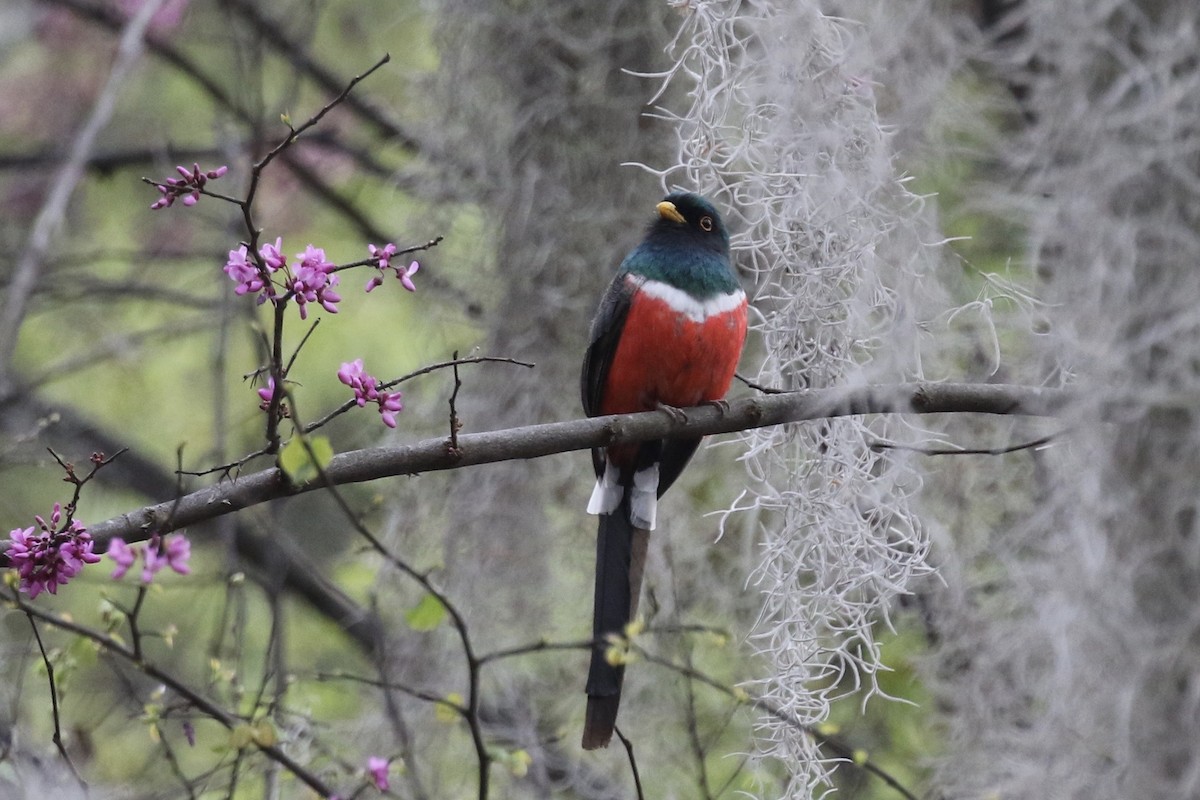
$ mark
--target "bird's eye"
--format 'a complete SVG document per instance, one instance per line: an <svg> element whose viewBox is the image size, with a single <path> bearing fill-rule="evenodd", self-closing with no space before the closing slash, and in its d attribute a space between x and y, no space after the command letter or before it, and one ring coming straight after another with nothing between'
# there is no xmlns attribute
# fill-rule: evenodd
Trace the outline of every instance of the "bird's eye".
<svg viewBox="0 0 1200 800"><path fill-rule="evenodd" d="M708 232L713 230L713 219L709 216L705 216L700 219L699 224L704 231Z"/></svg>

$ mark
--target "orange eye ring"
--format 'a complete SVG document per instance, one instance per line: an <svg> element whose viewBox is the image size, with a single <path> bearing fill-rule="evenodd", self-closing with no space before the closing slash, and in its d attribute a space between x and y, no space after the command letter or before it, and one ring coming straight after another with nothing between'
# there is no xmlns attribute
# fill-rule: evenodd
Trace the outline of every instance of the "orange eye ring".
<svg viewBox="0 0 1200 800"><path fill-rule="evenodd" d="M711 232L713 229L713 219L709 216L703 216L699 222L700 227L707 232Z"/></svg>

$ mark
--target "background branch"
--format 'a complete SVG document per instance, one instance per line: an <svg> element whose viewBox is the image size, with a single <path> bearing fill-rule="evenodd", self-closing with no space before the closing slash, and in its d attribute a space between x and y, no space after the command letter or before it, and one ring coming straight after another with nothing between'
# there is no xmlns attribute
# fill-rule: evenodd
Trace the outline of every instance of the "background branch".
<svg viewBox="0 0 1200 800"><path fill-rule="evenodd" d="M47 198L34 222L26 245L14 268L0 318L0 391L4 390L9 380L9 369L16 349L18 336L27 310L27 301L37 284L38 276L55 234L60 227L75 189L84 174L86 165L97 138L112 117L118 96L127 84L128 75L143 53L142 36L153 15L162 3L158 1L145 4L124 26L115 59L106 83L97 96L89 115L72 141L69 154L58 173Z"/></svg>

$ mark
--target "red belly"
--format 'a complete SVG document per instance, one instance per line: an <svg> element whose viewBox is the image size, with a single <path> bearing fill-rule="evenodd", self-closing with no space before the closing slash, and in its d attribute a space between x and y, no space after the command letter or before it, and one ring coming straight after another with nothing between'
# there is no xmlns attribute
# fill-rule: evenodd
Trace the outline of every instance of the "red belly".
<svg viewBox="0 0 1200 800"><path fill-rule="evenodd" d="M600 407L602 414L624 413L654 409L658 403L678 407L686 407L723 398L730 386L740 357L747 329L746 305L698 322L675 312L665 301L640 294L633 298L624 327L609 370Z"/></svg>

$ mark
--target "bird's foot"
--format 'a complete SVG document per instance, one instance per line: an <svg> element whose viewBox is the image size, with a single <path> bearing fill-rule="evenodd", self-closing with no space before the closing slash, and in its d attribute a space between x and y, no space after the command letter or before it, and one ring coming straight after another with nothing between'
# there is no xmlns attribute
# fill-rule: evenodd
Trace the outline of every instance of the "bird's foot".
<svg viewBox="0 0 1200 800"><path fill-rule="evenodd" d="M718 399L714 400L706 400L700 405L716 407L723 417L729 412L730 406L729 402L724 399Z"/></svg>
<svg viewBox="0 0 1200 800"><path fill-rule="evenodd" d="M656 402L656 409L665 413L675 422L681 424L688 422L687 414L680 408L659 402Z"/></svg>

